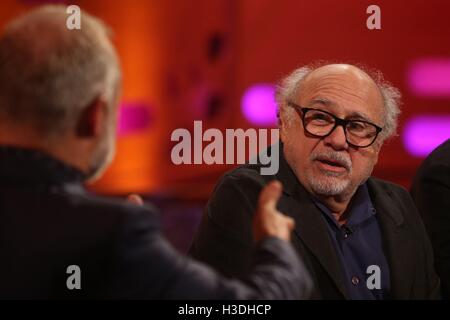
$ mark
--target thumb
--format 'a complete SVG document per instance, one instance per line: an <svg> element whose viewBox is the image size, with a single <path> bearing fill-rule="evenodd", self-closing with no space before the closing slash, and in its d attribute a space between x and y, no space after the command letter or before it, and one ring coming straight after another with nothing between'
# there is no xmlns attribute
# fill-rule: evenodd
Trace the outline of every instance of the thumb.
<svg viewBox="0 0 450 320"><path fill-rule="evenodd" d="M295 221L291 217L285 216L284 216L286 220L286 223L290 231L294 230L295 226Z"/></svg>
<svg viewBox="0 0 450 320"><path fill-rule="evenodd" d="M276 210L276 205L281 196L282 190L282 186L280 182L276 180L270 182L265 186L261 192L258 202L258 204L261 209L272 210Z"/></svg>
<svg viewBox="0 0 450 320"><path fill-rule="evenodd" d="M127 202L140 206L142 206L144 205L144 201L143 200L139 195L135 194L130 194L127 198Z"/></svg>

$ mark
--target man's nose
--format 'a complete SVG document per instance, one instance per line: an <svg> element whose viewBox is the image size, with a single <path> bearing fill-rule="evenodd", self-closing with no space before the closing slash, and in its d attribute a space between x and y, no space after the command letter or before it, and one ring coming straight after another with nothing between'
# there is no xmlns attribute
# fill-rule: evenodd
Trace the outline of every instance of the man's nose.
<svg viewBox="0 0 450 320"><path fill-rule="evenodd" d="M336 150L340 150L347 149L348 147L348 142L347 144L344 128L343 126L339 125L334 129L332 133L323 139L323 140L325 144L330 146L334 149Z"/></svg>

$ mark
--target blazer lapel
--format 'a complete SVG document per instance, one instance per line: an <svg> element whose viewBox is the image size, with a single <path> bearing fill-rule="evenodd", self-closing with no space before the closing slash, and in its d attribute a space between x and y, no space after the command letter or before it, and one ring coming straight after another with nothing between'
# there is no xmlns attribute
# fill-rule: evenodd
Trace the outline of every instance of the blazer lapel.
<svg viewBox="0 0 450 320"><path fill-rule="evenodd" d="M348 299L345 287L343 282L341 266L330 238L329 233L325 226L321 213L312 202L307 198L303 198L302 202L290 197L286 197L281 199L279 206L280 211L285 213L293 218L296 223L295 230L295 234L298 239L305 244L327 272L341 293Z"/></svg>
<svg viewBox="0 0 450 320"><path fill-rule="evenodd" d="M292 217L296 221L295 233L296 237L306 245L306 246L318 260L334 282L345 298L348 298L342 276L342 270L328 231L320 211L314 204L308 193L299 182L284 158L282 152L280 152L280 167L276 178L282 182L284 195L280 200L278 204L278 209L282 212Z"/></svg>
<svg viewBox="0 0 450 320"><path fill-rule="evenodd" d="M381 186L376 180L372 178L368 180L369 191L374 206L377 211L377 217L379 222L382 235L384 251L390 268L391 298L396 299L402 298L404 299L410 296L414 279L415 249L408 232L404 225L404 218L398 205L399 199L394 199L392 192L388 189Z"/></svg>

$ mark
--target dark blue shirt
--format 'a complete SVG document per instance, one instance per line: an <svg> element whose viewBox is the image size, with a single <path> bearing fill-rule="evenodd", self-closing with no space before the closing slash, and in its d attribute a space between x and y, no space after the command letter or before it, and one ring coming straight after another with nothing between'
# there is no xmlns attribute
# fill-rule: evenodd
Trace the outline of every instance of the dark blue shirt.
<svg viewBox="0 0 450 320"><path fill-rule="evenodd" d="M376 211L372 204L368 190L367 185L363 184L358 189L353 197L345 214L347 215L347 221L345 225L340 226L327 207L321 203L316 199L314 199L315 204L322 211L332 241L337 255L341 263L344 282L350 299L383 299L388 298L390 287L390 277L388 264L383 249L380 228L376 216ZM377 283L375 279L377 271L372 271L377 267L379 267L380 290L376 288ZM368 270L368 266L376 266ZM369 279L369 287L367 284Z"/></svg>

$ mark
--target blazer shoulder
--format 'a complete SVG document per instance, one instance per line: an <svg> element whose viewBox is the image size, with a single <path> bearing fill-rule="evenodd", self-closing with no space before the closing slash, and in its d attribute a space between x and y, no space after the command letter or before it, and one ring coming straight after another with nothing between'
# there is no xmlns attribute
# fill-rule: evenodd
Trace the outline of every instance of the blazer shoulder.
<svg viewBox="0 0 450 320"><path fill-rule="evenodd" d="M121 199L111 198L93 195L84 192L78 193L70 193L63 196L67 202L65 206L69 212L74 212L75 219L82 221L88 221L93 228L97 227L106 226L122 228L124 224L128 224L139 221L140 224L144 223L148 226L159 227L159 211L151 204L146 203L145 205L141 206L133 204Z"/></svg>
<svg viewBox="0 0 450 320"><path fill-rule="evenodd" d="M277 178L273 175L261 175L260 170L263 167L259 164L245 164L231 170L225 173L221 178L219 183L224 181L231 180L238 182L253 182L256 186L260 186L260 187L264 185L270 181Z"/></svg>
<svg viewBox="0 0 450 320"><path fill-rule="evenodd" d="M227 207L234 206L237 199L244 200L250 203L252 208L262 188L270 181L276 178L275 176L264 176L260 174L258 165L243 165L224 173L217 183L213 191L209 200L209 204L220 202L222 205L227 203Z"/></svg>

